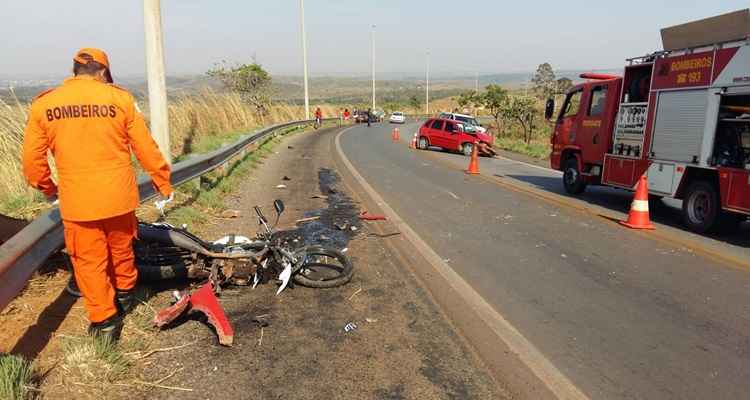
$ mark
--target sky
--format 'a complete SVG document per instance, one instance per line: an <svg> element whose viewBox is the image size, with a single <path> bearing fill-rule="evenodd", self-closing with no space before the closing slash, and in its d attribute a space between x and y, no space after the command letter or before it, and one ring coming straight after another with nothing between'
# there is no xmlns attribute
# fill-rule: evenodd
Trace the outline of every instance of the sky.
<svg viewBox="0 0 750 400"><path fill-rule="evenodd" d="M432 74L465 75L533 71L541 62L550 62L556 70L604 69L621 68L624 59L661 49L659 28L749 7L748 1L712 0L535 1L475 0L305 0L309 71L312 76L340 75L365 76L370 72L370 33L374 24L376 75L410 74L420 76L424 74L428 49ZM3 0L0 5L0 75L64 75L70 72L72 56L79 47L100 47L109 54L114 76L139 76L145 73L142 0ZM302 75L300 0L161 0L167 75L202 73L219 61L250 63L254 58L274 75Z"/></svg>

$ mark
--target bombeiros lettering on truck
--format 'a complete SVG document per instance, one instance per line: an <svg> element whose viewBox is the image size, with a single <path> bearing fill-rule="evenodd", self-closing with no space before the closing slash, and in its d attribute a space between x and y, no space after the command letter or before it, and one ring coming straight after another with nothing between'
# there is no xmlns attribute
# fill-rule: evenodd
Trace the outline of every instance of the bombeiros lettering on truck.
<svg viewBox="0 0 750 400"><path fill-rule="evenodd" d="M647 174L651 198L669 197L683 200L683 219L688 228L697 232L707 232L723 220L734 223L746 219L750 212L750 8L735 12L662 29L663 50L627 60L622 76L590 73L580 75L585 80L568 91L556 117L554 100L549 99L545 112L547 119L555 117L552 138L551 167L563 171L563 185L570 194L580 194L589 185L604 185L633 190L640 177Z"/></svg>

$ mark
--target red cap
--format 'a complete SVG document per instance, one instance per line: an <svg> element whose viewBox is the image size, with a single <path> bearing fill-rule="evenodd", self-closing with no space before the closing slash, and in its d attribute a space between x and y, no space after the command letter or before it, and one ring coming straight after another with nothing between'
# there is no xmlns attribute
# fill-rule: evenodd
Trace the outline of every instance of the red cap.
<svg viewBox="0 0 750 400"><path fill-rule="evenodd" d="M99 49L93 48L82 48L75 54L74 61L75 61L81 64L87 64L91 61L95 61L102 65L106 68L105 75L105 79L110 83L114 83L111 75L109 62L108 57L105 52Z"/></svg>

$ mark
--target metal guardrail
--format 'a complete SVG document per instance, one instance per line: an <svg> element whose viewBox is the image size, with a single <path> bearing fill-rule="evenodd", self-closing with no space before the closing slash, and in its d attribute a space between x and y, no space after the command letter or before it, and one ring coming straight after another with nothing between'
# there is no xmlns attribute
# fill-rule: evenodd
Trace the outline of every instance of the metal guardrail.
<svg viewBox="0 0 750 400"><path fill-rule="evenodd" d="M34 272L52 255L64 247L63 227L58 207L41 214L22 230L0 246L0 312L4 309L22 290ZM280 130L312 124L315 120L300 120L274 125L241 137L235 142L212 152L194 156L173 165L171 179L172 185L179 185L207 173L225 166L237 156L243 157L255 148L264 140L274 137ZM149 177L142 174L137 182L142 203L157 195ZM339 118L328 118L323 121L339 121Z"/></svg>

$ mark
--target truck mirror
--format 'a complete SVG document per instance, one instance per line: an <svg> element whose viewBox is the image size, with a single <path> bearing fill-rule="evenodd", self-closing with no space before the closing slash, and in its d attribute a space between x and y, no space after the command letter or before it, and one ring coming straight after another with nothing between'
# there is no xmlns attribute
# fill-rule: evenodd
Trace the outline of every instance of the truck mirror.
<svg viewBox="0 0 750 400"><path fill-rule="evenodd" d="M548 98L545 105L545 119L549 121L552 117L554 112L555 104L554 98Z"/></svg>

